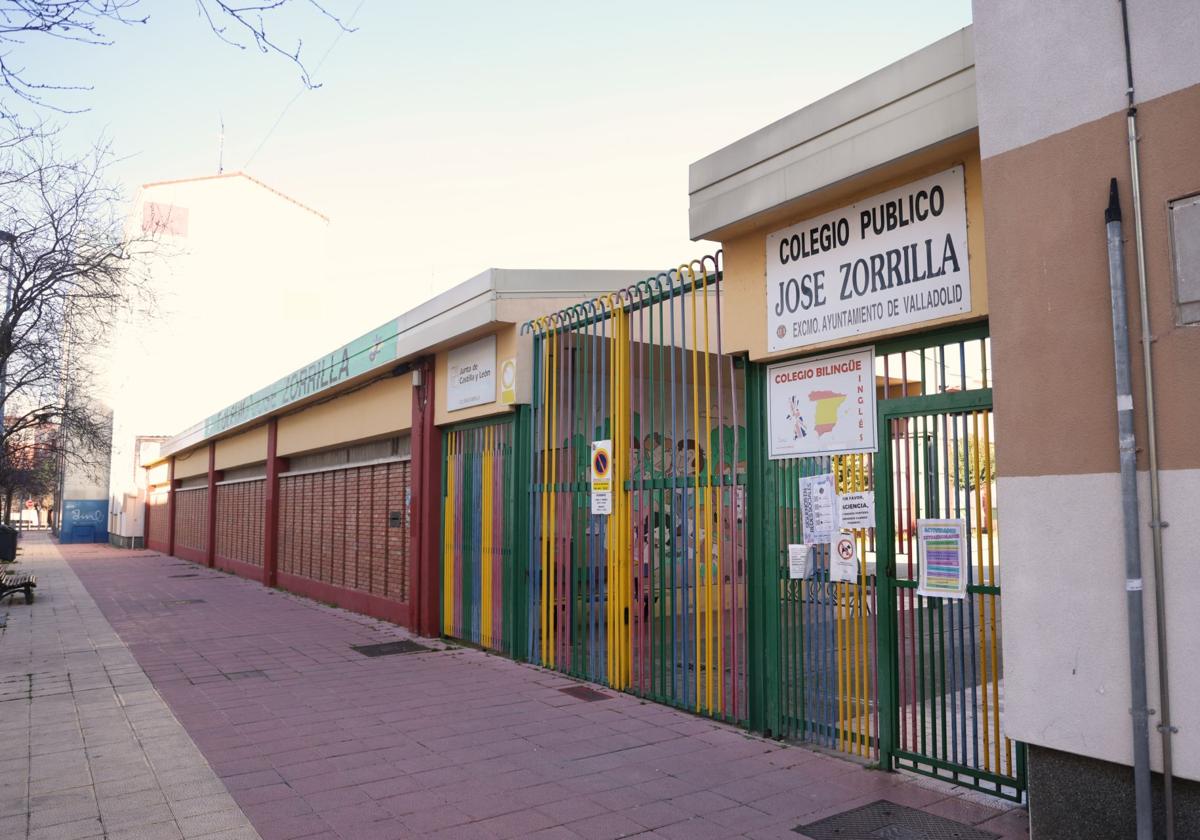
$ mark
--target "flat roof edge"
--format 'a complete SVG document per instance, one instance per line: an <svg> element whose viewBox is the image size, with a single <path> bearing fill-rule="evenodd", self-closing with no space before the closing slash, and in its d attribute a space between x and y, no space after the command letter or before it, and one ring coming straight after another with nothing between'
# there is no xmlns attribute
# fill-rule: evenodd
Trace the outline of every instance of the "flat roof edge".
<svg viewBox="0 0 1200 840"><path fill-rule="evenodd" d="M498 319L496 303L506 297L578 298L615 289L654 275L655 271L596 269L507 269L489 268L281 377L165 440L160 450L162 460L216 438L238 434L283 411L299 409L316 397L332 395L390 367L401 364L491 323L498 325L516 323ZM334 377L331 372L344 369L348 375ZM299 393L297 398L279 397L291 391Z"/></svg>
<svg viewBox="0 0 1200 840"><path fill-rule="evenodd" d="M689 166L689 194L693 194L784 153L813 139L973 66L975 62L973 27L969 25L922 48L700 159Z"/></svg>

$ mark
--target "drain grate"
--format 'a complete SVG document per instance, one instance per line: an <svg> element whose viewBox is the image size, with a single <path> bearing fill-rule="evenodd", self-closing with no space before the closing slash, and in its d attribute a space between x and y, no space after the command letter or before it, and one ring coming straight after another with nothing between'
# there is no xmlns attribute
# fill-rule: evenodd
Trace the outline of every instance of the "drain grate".
<svg viewBox="0 0 1200 840"><path fill-rule="evenodd" d="M401 640L399 641L367 645L351 646L353 650L365 656L376 657L422 652L432 650L427 647L411 640Z"/></svg>
<svg viewBox="0 0 1200 840"><path fill-rule="evenodd" d="M999 835L975 828L969 825L884 800L880 800L810 824L798 826L793 830L815 840L894 840L995 840Z"/></svg>
<svg viewBox="0 0 1200 840"><path fill-rule="evenodd" d="M170 578L193 578L201 576L197 573L185 573L183 574L175 574L167 576Z"/></svg>
<svg viewBox="0 0 1200 840"><path fill-rule="evenodd" d="M164 605L168 606L187 605L192 604L205 603L205 599L178 599L176 600L171 600L163 601Z"/></svg>
<svg viewBox="0 0 1200 840"><path fill-rule="evenodd" d="M237 672L223 672L223 675L230 680L236 680L265 677L266 673L261 670L248 670Z"/></svg>
<svg viewBox="0 0 1200 840"><path fill-rule="evenodd" d="M581 685L558 689L562 693L577 699L588 702L594 702L611 699L611 695L598 691L587 686Z"/></svg>

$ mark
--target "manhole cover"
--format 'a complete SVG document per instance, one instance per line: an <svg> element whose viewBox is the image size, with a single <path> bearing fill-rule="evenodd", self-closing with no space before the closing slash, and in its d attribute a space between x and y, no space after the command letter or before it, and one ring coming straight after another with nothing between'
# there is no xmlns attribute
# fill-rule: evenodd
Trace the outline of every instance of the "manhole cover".
<svg viewBox="0 0 1200 840"><path fill-rule="evenodd" d="M612 696L586 686L580 685L559 689L560 692L574 698L588 702L594 702L608 699Z"/></svg>
<svg viewBox="0 0 1200 840"><path fill-rule="evenodd" d="M975 828L969 825L884 800L880 800L807 825L799 825L793 830L816 840L871 840L876 837L885 840L995 840L999 835Z"/></svg>
<svg viewBox="0 0 1200 840"><path fill-rule="evenodd" d="M187 573L183 574L178 574L170 575L167 577L174 578L193 578L201 576L197 573Z"/></svg>
<svg viewBox="0 0 1200 840"><path fill-rule="evenodd" d="M192 604L205 603L204 599L180 599L176 600L169 600L162 602L167 606L187 605Z"/></svg>
<svg viewBox="0 0 1200 840"><path fill-rule="evenodd" d="M235 672L225 672L224 676L231 680L237 680L250 678L265 677L266 675L264 671L260 670L245 670L247 671Z"/></svg>
<svg viewBox="0 0 1200 840"><path fill-rule="evenodd" d="M356 652L369 657L377 657L428 651L432 649L411 640L402 640L393 642L368 645L351 646Z"/></svg>

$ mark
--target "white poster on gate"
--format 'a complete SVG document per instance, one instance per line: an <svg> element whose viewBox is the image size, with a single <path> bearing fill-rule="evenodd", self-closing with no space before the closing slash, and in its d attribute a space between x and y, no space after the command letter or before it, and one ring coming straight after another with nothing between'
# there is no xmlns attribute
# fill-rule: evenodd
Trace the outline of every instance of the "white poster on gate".
<svg viewBox="0 0 1200 840"><path fill-rule="evenodd" d="M812 545L830 542L836 525L834 504L836 496L834 478L832 472L799 478L799 486L802 532L806 543Z"/></svg>
<svg viewBox="0 0 1200 840"><path fill-rule="evenodd" d="M494 403L496 399L496 337L492 335L466 345L449 351L447 355L447 411L453 411L473 406Z"/></svg>
<svg viewBox="0 0 1200 840"><path fill-rule="evenodd" d="M852 336L913 324L971 311L964 176L961 165L824 215L769 234L766 239L768 350L773 352L800 348Z"/></svg>
<svg viewBox="0 0 1200 840"><path fill-rule="evenodd" d="M864 350L768 366L768 411L769 459L872 452L877 450L876 425L876 391L873 348Z"/></svg>
<svg viewBox="0 0 1200 840"><path fill-rule="evenodd" d="M809 573L809 546L804 544L789 544L787 548L788 558L789 579L796 580L807 578Z"/></svg>
<svg viewBox="0 0 1200 840"><path fill-rule="evenodd" d="M846 530L869 530L875 527L874 491L860 491L840 494L837 499L837 508L838 528Z"/></svg>

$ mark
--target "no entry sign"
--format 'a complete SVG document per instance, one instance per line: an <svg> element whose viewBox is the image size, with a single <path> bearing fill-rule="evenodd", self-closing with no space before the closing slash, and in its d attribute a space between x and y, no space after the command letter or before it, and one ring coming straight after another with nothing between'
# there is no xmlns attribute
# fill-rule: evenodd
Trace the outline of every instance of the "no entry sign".
<svg viewBox="0 0 1200 840"><path fill-rule="evenodd" d="M590 465L591 473L590 477L591 489L591 513L597 515L607 515L611 513L612 499L612 447L611 440L600 440L592 442Z"/></svg>

